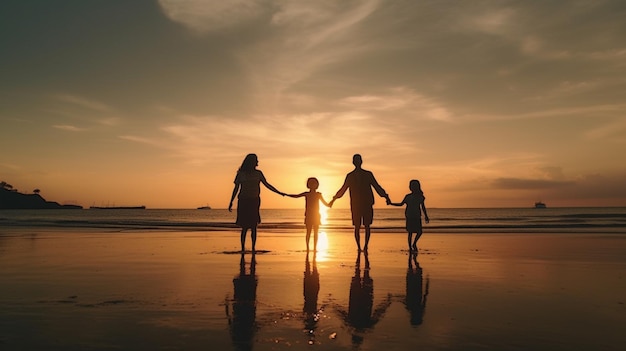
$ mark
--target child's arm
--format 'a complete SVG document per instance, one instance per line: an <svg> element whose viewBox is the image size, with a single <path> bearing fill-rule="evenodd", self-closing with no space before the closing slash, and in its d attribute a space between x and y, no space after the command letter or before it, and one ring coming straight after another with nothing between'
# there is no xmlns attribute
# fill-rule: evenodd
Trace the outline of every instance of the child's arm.
<svg viewBox="0 0 626 351"><path fill-rule="evenodd" d="M319 198L320 200L325 206L330 207L331 207L329 203L328 202L327 203L320 192L319 194Z"/></svg>
<svg viewBox="0 0 626 351"><path fill-rule="evenodd" d="M424 220L425 218L425 223L429 223L429 219L426 208L424 200L422 203L421 201L421 207L425 217Z"/></svg>
<svg viewBox="0 0 626 351"><path fill-rule="evenodd" d="M305 196L306 193L302 193L298 194L286 194L284 195L290 197L294 198L297 198Z"/></svg>
<svg viewBox="0 0 626 351"><path fill-rule="evenodd" d="M402 206L406 203L403 201L399 203L395 203L393 202L389 199L388 203L387 204L387 205L398 206Z"/></svg>

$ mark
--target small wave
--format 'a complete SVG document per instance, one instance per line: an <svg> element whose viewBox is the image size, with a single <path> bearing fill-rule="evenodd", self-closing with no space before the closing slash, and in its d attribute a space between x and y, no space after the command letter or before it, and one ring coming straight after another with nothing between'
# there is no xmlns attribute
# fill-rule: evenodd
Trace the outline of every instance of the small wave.
<svg viewBox="0 0 626 351"><path fill-rule="evenodd" d="M580 232L585 231L602 231L626 233L626 209L613 209L567 209L543 211L539 212L533 209L491 209L471 210L457 209L435 210L429 211L430 223L424 225L424 232L467 232L496 231L521 232L562 231ZM107 213L102 211L42 211L0 211L0 223L2 228L71 228L75 229L88 228L121 231L238 231L241 229L234 223L234 215L226 211L152 210ZM263 223L259 225L260 230L275 232L305 231L300 210L265 210L263 214ZM399 209L392 211L381 211L380 217L375 217L372 229L379 232L405 232L404 209ZM350 218L349 211L345 211L329 218L327 223L321 226L320 230L331 231L352 231L353 227Z"/></svg>

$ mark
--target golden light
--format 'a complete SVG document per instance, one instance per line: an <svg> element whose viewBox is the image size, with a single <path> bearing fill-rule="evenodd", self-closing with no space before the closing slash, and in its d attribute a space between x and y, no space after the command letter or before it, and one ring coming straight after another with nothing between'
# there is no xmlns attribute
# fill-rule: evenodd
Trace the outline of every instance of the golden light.
<svg viewBox="0 0 626 351"><path fill-rule="evenodd" d="M323 261L326 257L328 252L329 244L328 237L325 231L321 231L318 233L318 237L317 248L316 257L318 261Z"/></svg>
<svg viewBox="0 0 626 351"><path fill-rule="evenodd" d="M328 237L325 231L322 231L318 233L318 239L317 248L318 252L325 252L329 249Z"/></svg>
<svg viewBox="0 0 626 351"><path fill-rule="evenodd" d="M328 207L322 206L320 204L320 209L319 207L320 212L321 222L322 224L326 224L328 216Z"/></svg>

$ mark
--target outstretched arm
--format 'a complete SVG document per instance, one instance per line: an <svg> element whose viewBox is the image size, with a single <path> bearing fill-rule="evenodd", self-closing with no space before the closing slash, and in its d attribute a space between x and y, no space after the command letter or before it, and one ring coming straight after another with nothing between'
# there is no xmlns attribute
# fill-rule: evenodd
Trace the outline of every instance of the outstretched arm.
<svg viewBox="0 0 626 351"><path fill-rule="evenodd" d="M276 189L275 187L268 183L265 177L261 171L261 181L264 185L266 187L270 190L276 193L282 195L280 196L285 196L286 194Z"/></svg>
<svg viewBox="0 0 626 351"><path fill-rule="evenodd" d="M284 196L292 197L293 198L297 198L305 196L306 193L302 193L298 194L284 194Z"/></svg>

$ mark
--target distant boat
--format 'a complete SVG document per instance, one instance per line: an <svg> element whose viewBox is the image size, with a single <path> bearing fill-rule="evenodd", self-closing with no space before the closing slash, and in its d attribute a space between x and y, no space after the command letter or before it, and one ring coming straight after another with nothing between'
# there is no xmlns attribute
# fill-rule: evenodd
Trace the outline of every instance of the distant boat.
<svg viewBox="0 0 626 351"><path fill-rule="evenodd" d="M540 201L537 202L536 201L534 207L537 208L547 208L546 204Z"/></svg>
<svg viewBox="0 0 626 351"><path fill-rule="evenodd" d="M211 208L211 207L207 205L208 206L203 206L196 208L199 210L210 210Z"/></svg>
<svg viewBox="0 0 626 351"><path fill-rule="evenodd" d="M144 209L147 207L143 206L90 206L90 209L113 209L117 210L136 209Z"/></svg>

